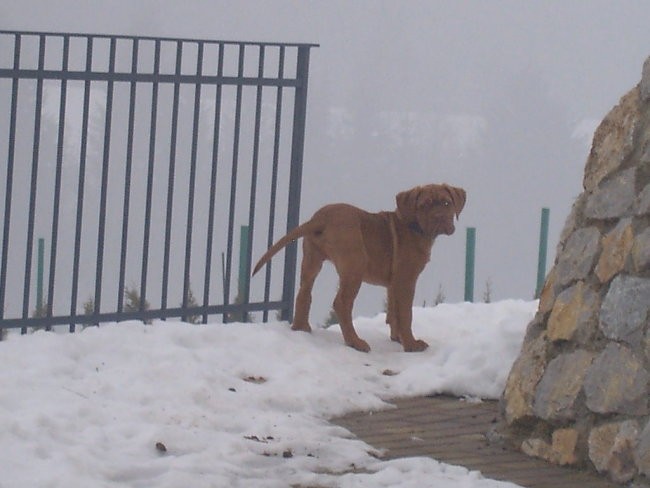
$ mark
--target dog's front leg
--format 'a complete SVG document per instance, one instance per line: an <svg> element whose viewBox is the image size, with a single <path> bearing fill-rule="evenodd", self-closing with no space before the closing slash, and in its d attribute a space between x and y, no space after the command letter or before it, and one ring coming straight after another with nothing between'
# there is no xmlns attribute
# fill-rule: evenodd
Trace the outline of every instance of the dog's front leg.
<svg viewBox="0 0 650 488"><path fill-rule="evenodd" d="M415 339L412 332L412 309L415 291L415 280L410 279L397 273L394 280L391 284L391 293L393 296L393 303L394 307L393 316L397 319L395 326L391 324L391 339L394 330L399 334L399 341L402 345L405 352L419 352L424 350L429 346L425 341Z"/></svg>
<svg viewBox="0 0 650 488"><path fill-rule="evenodd" d="M397 325L396 306L394 297L394 293L390 284L387 288L387 299L386 322L390 328L390 336L391 340L396 342L400 342L400 337L399 330Z"/></svg>

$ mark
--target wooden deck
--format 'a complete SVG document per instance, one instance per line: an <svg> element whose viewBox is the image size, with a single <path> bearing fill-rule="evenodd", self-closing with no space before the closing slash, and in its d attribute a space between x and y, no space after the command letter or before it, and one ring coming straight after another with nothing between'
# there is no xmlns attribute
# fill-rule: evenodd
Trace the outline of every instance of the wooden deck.
<svg viewBox="0 0 650 488"><path fill-rule="evenodd" d="M621 487L591 472L557 466L527 456L496 443L488 443L486 435L496 422L498 413L497 401L486 401L479 403L471 403L447 396L432 396L392 401L398 408L374 412L356 413L332 420L335 424L345 427L361 439L376 448L385 450L383 458L388 459L415 456L428 456L445 463L463 466L471 470L478 470L487 478L512 482L527 488L610 488Z"/></svg>

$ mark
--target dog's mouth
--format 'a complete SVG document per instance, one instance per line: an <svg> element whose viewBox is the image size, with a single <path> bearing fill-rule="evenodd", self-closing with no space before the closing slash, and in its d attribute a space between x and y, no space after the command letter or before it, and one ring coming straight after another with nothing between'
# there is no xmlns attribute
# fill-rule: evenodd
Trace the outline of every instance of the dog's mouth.
<svg viewBox="0 0 650 488"><path fill-rule="evenodd" d="M430 222L429 225L425 226L423 230L428 234L434 235L451 235L455 232L455 228L453 220L441 219L437 219Z"/></svg>
<svg viewBox="0 0 650 488"><path fill-rule="evenodd" d="M453 223L454 222L447 222L442 225L442 233L446 235L452 235L455 231L455 227Z"/></svg>

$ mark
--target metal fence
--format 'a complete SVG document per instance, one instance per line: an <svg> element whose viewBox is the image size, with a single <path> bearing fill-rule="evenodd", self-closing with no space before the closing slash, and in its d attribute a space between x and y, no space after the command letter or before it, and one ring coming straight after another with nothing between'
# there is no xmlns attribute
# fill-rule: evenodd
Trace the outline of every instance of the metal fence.
<svg viewBox="0 0 650 488"><path fill-rule="evenodd" d="M284 261L268 266L264 281L248 284L252 254L259 255L278 237L298 224L310 49L316 45L242 42L101 35L0 31L0 154L7 154L0 162L1 256L0 281L0 328L69 326L72 332L76 325L133 319L176 318L191 321L226 320L251 315L267 320L269 310L280 310L285 318L290 318L295 282L296 246L287 247Z"/></svg>

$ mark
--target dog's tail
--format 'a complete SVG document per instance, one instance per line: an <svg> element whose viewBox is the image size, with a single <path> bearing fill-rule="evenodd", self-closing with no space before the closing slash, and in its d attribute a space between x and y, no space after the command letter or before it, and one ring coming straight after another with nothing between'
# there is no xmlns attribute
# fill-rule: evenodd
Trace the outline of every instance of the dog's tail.
<svg viewBox="0 0 650 488"><path fill-rule="evenodd" d="M304 236L318 229L318 225L312 220L311 220L296 227L270 247L264 255L258 261L253 270L252 275L254 275L277 253L283 248L291 242Z"/></svg>

